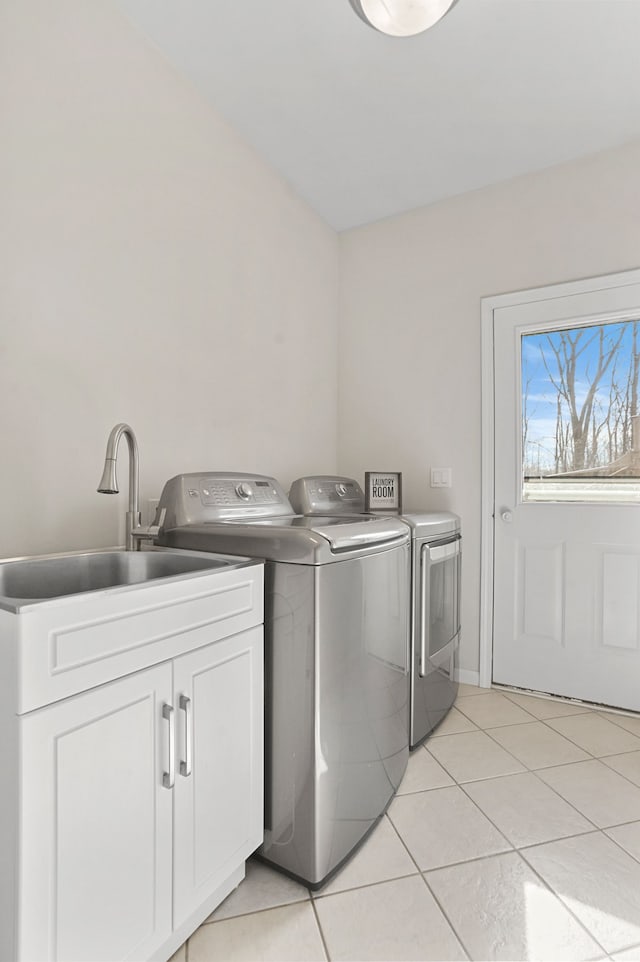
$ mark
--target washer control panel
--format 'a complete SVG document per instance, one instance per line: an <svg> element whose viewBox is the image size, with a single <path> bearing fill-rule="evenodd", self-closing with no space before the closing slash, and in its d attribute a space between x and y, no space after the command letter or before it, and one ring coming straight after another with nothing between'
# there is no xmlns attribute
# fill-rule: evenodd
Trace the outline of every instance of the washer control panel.
<svg viewBox="0 0 640 962"><path fill-rule="evenodd" d="M252 518L266 518L293 515L293 510L286 495L276 479L261 475L235 474L224 472L212 472L204 474L186 474L176 476L165 484L158 507L158 515L162 509L166 509L164 527L169 528L182 525L228 520L244 520Z"/></svg>
<svg viewBox="0 0 640 962"><path fill-rule="evenodd" d="M212 476L203 478L197 488L190 489L190 497L199 497L203 505L211 506L215 505L224 506L243 504L260 504L265 505L282 503L282 493L268 480L261 479L241 480L228 477L219 478Z"/></svg>
<svg viewBox="0 0 640 962"><path fill-rule="evenodd" d="M356 479L333 476L316 476L297 479L292 485L289 494L289 499L295 511L304 515L359 514L364 511L364 494Z"/></svg>

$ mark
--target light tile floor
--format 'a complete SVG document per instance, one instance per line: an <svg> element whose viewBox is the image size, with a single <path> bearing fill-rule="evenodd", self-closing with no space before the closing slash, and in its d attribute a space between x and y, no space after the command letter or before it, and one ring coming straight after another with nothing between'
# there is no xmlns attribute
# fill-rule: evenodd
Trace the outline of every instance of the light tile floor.
<svg viewBox="0 0 640 962"><path fill-rule="evenodd" d="M461 684L456 705L433 735L411 757L401 788L377 828L336 878L316 894L253 859L248 862L246 879L173 957L176 962L241 962L245 960L360 962L367 960L606 960L640 962L640 717L592 710L587 706L494 689L490 691Z"/></svg>

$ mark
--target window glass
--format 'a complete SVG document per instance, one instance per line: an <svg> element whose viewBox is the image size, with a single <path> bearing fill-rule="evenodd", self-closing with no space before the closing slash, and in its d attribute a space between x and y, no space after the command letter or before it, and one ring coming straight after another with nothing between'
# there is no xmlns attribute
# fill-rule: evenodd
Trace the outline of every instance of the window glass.
<svg viewBox="0 0 640 962"><path fill-rule="evenodd" d="M624 502L640 500L640 414L638 397L640 365L640 319L526 334L521 337L522 439L523 501L563 501Z"/></svg>

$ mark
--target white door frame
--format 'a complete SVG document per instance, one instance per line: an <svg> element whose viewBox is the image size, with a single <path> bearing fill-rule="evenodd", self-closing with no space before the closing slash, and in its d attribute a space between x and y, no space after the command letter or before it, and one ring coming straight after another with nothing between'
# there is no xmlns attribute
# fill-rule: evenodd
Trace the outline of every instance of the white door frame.
<svg viewBox="0 0 640 962"><path fill-rule="evenodd" d="M480 623L479 685L490 688L492 681L493 643L494 551L494 489L495 457L494 380L494 312L498 309L595 291L613 287L621 287L640 282L640 268L622 272L489 297L481 298L482 420L481 516Z"/></svg>

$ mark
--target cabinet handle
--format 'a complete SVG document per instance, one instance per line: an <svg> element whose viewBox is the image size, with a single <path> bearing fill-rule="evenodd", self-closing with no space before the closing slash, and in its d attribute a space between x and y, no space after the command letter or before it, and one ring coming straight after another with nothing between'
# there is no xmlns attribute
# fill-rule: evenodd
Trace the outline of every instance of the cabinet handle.
<svg viewBox="0 0 640 962"><path fill-rule="evenodd" d="M168 772L164 772L162 781L163 787L169 789L173 788L175 781L175 713L174 708L165 702L163 705L162 714L163 719L167 720L169 725L168 732L169 736L168 747Z"/></svg>
<svg viewBox="0 0 640 962"><path fill-rule="evenodd" d="M185 712L185 759L180 761L179 771L182 776L187 777L191 775L192 769L192 704L191 699L184 695L180 695L179 700L179 708Z"/></svg>

